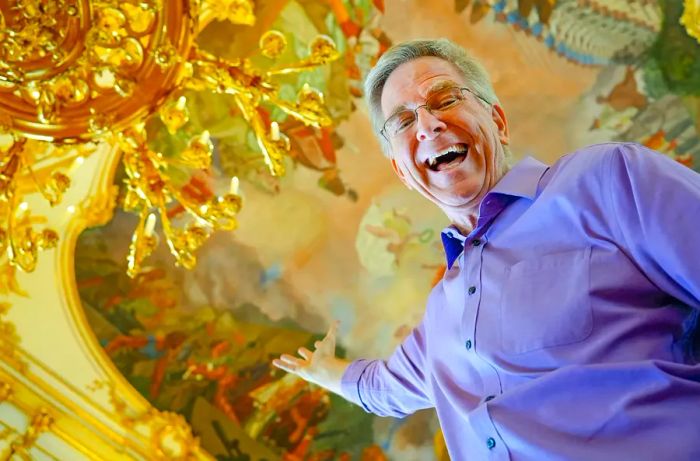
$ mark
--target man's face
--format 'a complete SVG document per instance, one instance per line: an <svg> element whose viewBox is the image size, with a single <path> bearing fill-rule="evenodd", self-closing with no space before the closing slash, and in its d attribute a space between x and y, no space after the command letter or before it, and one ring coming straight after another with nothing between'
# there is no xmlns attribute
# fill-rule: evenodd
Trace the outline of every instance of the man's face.
<svg viewBox="0 0 700 461"><path fill-rule="evenodd" d="M507 168L503 146L508 143L508 130L505 115L499 105L487 106L473 94L465 91L465 99L447 110L433 115L424 108L419 108L416 122L405 131L389 139L392 153L392 165L403 182L411 188L415 189L445 211L449 217L475 209L483 197L503 175ZM413 109L425 103L426 99L438 89L452 86L467 87L465 80L455 66L444 60L434 57L422 57L400 65L388 78L381 97L381 107L385 120L398 111L404 109Z"/></svg>

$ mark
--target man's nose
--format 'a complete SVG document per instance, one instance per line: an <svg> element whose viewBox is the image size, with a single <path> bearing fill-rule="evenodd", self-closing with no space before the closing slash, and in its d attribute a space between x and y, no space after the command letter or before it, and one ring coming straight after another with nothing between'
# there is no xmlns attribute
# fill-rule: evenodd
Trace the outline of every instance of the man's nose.
<svg viewBox="0 0 700 461"><path fill-rule="evenodd" d="M426 141L435 139L438 135L446 129L446 124L426 109L423 107L418 109L416 122L417 126L416 135L418 141Z"/></svg>

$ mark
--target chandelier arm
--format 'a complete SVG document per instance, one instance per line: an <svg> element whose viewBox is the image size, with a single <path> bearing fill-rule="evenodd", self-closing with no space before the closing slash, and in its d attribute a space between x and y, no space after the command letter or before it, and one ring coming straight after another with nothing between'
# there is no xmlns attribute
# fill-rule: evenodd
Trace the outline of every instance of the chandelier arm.
<svg viewBox="0 0 700 461"><path fill-rule="evenodd" d="M162 219L163 233L170 252L175 258L177 264L190 269L195 259L191 252L183 245L182 238L179 238L181 233L173 229L171 222L164 207L162 208L159 207L159 211ZM179 245L182 248L178 248Z"/></svg>
<svg viewBox="0 0 700 461"><path fill-rule="evenodd" d="M253 130L267 166L270 172L273 176L282 176L284 173L284 166L282 162L282 153L277 149L277 145L268 142L266 131L261 118L254 106L242 97L234 96L234 98L240 111Z"/></svg>
<svg viewBox="0 0 700 461"><path fill-rule="evenodd" d="M269 97L270 102L277 106L289 115L304 123L305 125L314 127L315 128L321 128L325 123L320 122L322 121L315 120L300 110L298 104L294 103L281 99L277 97Z"/></svg>
<svg viewBox="0 0 700 461"><path fill-rule="evenodd" d="M272 76L287 75L291 74L304 72L315 68L319 66L319 64L310 58L306 58L298 62L288 65L282 66L268 70L266 73L268 76Z"/></svg>
<svg viewBox="0 0 700 461"><path fill-rule="evenodd" d="M202 213L198 206L188 199L176 189L171 189L170 193L177 202L184 207L186 211L192 215L197 221L208 226L215 227L215 221L206 218Z"/></svg>

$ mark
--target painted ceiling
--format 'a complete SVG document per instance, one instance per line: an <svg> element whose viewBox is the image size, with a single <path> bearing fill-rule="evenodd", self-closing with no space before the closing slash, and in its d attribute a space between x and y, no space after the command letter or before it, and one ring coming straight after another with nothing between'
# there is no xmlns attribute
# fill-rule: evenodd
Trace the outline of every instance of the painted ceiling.
<svg viewBox="0 0 700 461"><path fill-rule="evenodd" d="M354 49L354 59L307 77L325 90L337 124L330 132L312 132L287 124L296 145L286 176L278 180L260 173L259 164L249 155L250 143L234 114L228 119L226 101L204 96L194 102L196 120L221 119L212 131L218 171L241 176L244 202L236 232L216 234L200 251L198 266L192 271L176 268L162 244L142 274L132 281L125 274L125 258L135 217L118 212L110 224L83 232L76 251L76 271L83 304L98 338L127 380L159 408L183 413L206 447L217 459L412 460L446 459L434 416L428 411L401 421L371 417L337 398L271 368L271 357L312 344L335 318L340 320L340 347L348 357L386 357L421 317L427 294L443 266L439 232L448 223L438 210L399 184L372 133L358 83L378 54L391 42L424 37L446 37L467 48L489 71L510 123L513 152L517 160L529 154L549 163L583 145L610 140L629 140L644 143L693 168L700 166L699 118L700 106L700 45L677 23L682 11L681 2L641 0L478 1L453 0L297 1L260 3L257 8L277 8L269 21L252 29L215 23L201 36L202 45L223 56L247 53L264 27L276 27L301 43L319 31L333 36L343 49ZM207 177L210 187L227 187Z"/></svg>

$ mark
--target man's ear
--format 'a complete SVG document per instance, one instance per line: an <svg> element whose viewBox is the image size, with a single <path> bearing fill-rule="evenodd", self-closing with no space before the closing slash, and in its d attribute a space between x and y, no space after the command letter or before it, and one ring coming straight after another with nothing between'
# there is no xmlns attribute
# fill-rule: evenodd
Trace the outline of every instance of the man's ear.
<svg viewBox="0 0 700 461"><path fill-rule="evenodd" d="M398 166L395 159L391 157L390 162L391 160L391 165L394 171L403 184L410 190L412 190L412 189L411 185L407 182L405 177L403 173L399 167Z"/></svg>
<svg viewBox="0 0 700 461"><path fill-rule="evenodd" d="M499 133L499 139L503 145L509 145L509 132L507 119L504 111L501 106L497 104L492 104L492 118L498 129Z"/></svg>

